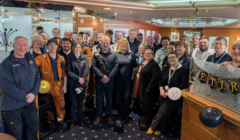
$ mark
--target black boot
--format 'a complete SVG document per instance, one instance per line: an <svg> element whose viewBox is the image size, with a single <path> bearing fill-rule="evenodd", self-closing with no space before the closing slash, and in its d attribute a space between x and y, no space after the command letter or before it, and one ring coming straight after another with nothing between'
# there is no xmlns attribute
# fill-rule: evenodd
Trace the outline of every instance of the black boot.
<svg viewBox="0 0 240 140"><path fill-rule="evenodd" d="M72 129L74 127L74 123L73 120L70 120L68 123L68 127L67 125L68 129Z"/></svg>
<svg viewBox="0 0 240 140"><path fill-rule="evenodd" d="M77 123L80 127L83 127L84 125L82 120L78 120Z"/></svg>

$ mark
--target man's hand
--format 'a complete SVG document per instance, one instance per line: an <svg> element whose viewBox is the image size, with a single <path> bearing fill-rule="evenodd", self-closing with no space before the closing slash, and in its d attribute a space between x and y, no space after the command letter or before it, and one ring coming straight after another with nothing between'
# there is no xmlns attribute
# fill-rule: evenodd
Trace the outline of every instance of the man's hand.
<svg viewBox="0 0 240 140"><path fill-rule="evenodd" d="M164 97L165 91L166 90L160 89L160 96L163 97Z"/></svg>
<svg viewBox="0 0 240 140"><path fill-rule="evenodd" d="M221 66L228 66L232 64L232 62L225 62L221 63Z"/></svg>
<svg viewBox="0 0 240 140"><path fill-rule="evenodd" d="M67 91L67 90L66 86L63 86L62 88L62 92L64 95Z"/></svg>
<svg viewBox="0 0 240 140"><path fill-rule="evenodd" d="M27 98L26 102L29 103L30 103L35 99L35 95L33 93L29 93L26 97Z"/></svg>
<svg viewBox="0 0 240 140"><path fill-rule="evenodd" d="M84 84L85 80L85 78L79 78L79 82L82 86Z"/></svg>
<svg viewBox="0 0 240 140"><path fill-rule="evenodd" d="M105 74L101 80L104 84L108 83L110 79L111 78L108 78Z"/></svg>

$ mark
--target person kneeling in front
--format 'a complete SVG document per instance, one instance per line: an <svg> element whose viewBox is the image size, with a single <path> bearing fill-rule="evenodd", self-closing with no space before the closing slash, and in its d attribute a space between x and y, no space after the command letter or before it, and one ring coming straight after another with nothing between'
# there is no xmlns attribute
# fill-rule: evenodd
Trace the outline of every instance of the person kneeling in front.
<svg viewBox="0 0 240 140"><path fill-rule="evenodd" d="M17 36L14 40L13 46L13 50L8 57L3 60L0 67L0 87L2 91L3 95L2 104L2 114L5 128L7 134L14 136L17 140L21 140L21 128L22 130L21 116L25 124L26 136L27 140L38 140L37 135L39 128L39 122L37 114L37 110L35 102L35 98L38 93L41 81L40 77L40 73L34 59L31 54L27 52L28 48L28 39L23 36Z"/></svg>

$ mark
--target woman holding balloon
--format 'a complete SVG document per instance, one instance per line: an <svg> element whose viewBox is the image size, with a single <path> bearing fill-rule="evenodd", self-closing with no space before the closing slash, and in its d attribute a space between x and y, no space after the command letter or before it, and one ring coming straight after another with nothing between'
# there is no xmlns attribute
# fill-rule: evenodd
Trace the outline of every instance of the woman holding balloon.
<svg viewBox="0 0 240 140"><path fill-rule="evenodd" d="M76 102L77 104L77 114L78 120L77 124L80 126L83 126L83 121L82 123L83 115L83 101L85 93L86 88L88 84L87 78L89 73L89 63L87 55L81 54L82 48L82 43L75 43L73 46L73 53L66 57L66 71L68 78L67 83L68 89L67 89L71 100L70 111L70 116L71 120L69 121L68 126L69 129L73 128L74 124L73 124L75 116L76 108Z"/></svg>
<svg viewBox="0 0 240 140"><path fill-rule="evenodd" d="M164 67L162 71L160 80L159 81L160 96L161 100L160 107L157 114L154 118L150 127L147 132L147 134L149 134L160 135L162 131L163 132L165 128L165 124L166 120L170 113L177 109L182 102L182 98L177 99L169 98L170 94L168 94L168 90L169 92L173 87L178 88L179 91L185 88L187 88L188 84L188 68L185 67L181 65L178 61L178 54L175 52L170 52L168 55L168 61L170 65Z"/></svg>

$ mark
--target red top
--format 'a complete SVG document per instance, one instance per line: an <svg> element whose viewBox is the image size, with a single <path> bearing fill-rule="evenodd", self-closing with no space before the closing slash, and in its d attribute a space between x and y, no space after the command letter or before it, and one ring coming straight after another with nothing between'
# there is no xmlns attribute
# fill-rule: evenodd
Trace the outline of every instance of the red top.
<svg viewBox="0 0 240 140"><path fill-rule="evenodd" d="M142 64L139 68L136 76L136 80L134 90L134 98L137 98L139 95L139 86L140 74L141 70L145 65L146 64Z"/></svg>

